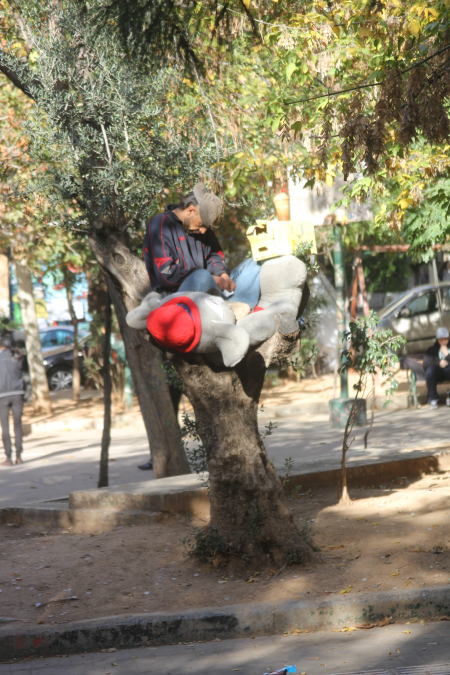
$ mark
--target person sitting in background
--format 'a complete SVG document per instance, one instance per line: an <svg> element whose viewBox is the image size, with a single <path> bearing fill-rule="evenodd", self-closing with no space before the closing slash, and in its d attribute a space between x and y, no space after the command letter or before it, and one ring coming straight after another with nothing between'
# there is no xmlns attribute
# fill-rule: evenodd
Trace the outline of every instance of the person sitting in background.
<svg viewBox="0 0 450 675"><path fill-rule="evenodd" d="M436 341L433 346L428 349L423 360L423 365L425 372L427 388L427 398L431 409L438 409L439 397L437 390L437 384L446 381L450 381L450 362L449 339L449 332L447 328L443 327L439 327L436 332Z"/></svg>
<svg viewBox="0 0 450 675"><path fill-rule="evenodd" d="M24 394L24 388L22 372L22 355L15 347L14 339L6 333L0 340L0 421L2 429L2 437L6 458L0 465L5 466L12 466L12 449L9 428L9 412L11 408L13 417L16 453L16 464L23 464L21 457L23 448L22 443L23 434L22 429L22 417Z"/></svg>

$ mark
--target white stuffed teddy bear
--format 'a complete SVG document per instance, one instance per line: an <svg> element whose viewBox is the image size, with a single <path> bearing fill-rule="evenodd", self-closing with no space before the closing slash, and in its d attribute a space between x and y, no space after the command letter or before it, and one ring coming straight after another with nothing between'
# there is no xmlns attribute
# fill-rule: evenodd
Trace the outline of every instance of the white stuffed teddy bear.
<svg viewBox="0 0 450 675"><path fill-rule="evenodd" d="M145 298L139 307L129 312L126 321L132 327L138 329L147 328L156 341L164 347L182 352L212 353L220 351L225 367L232 367L238 364L246 354L250 346L260 343L274 335L277 329L275 315L286 314L293 319L297 319L304 286L306 281L307 273L304 263L293 256L285 256L267 261L261 265L260 281L261 293L258 305L253 312L237 322L234 314L228 303L220 297L199 292L183 293L175 293L163 299L160 294L152 292Z"/></svg>

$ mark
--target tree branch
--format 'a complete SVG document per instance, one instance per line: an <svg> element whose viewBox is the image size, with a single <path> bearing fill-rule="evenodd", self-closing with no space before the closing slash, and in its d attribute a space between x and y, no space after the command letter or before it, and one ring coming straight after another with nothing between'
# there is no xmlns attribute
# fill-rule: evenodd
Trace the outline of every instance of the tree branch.
<svg viewBox="0 0 450 675"><path fill-rule="evenodd" d="M267 368L288 358L298 351L297 341L300 333L299 323L289 315L285 313L281 313L275 316L275 321L277 325L277 332L270 338L257 347L255 351L259 353L263 358Z"/></svg>
<svg viewBox="0 0 450 675"><path fill-rule="evenodd" d="M217 161L218 163L220 160L220 156L218 140L217 136L215 123L213 117L211 107L208 100L207 96L205 94L201 85L199 76L196 68L194 63L192 63L194 72L200 92L204 98L207 108L212 128L214 138L215 142Z"/></svg>
<svg viewBox="0 0 450 675"><path fill-rule="evenodd" d="M42 83L36 78L30 78L30 84L25 83L18 73L21 69L23 71L28 67L19 64L18 60L10 56L0 49L0 71L9 79L11 83L19 89L28 97L33 101L38 102L36 96L32 93L31 88L36 87L42 90ZM79 122L99 132L102 130L100 124L95 120L91 118L84 118ZM54 90L62 90L67 89L67 84L61 81L54 81ZM7 60L14 60L17 64L17 69L13 69L8 65ZM68 113L73 110L73 104L67 106L66 111Z"/></svg>
<svg viewBox="0 0 450 675"><path fill-rule="evenodd" d="M14 71L6 64L4 60L5 54L3 50L0 50L0 71L9 79L12 84L23 92L26 96L35 101L35 98L30 89L29 86L22 81L15 71ZM37 79L32 82L38 84Z"/></svg>

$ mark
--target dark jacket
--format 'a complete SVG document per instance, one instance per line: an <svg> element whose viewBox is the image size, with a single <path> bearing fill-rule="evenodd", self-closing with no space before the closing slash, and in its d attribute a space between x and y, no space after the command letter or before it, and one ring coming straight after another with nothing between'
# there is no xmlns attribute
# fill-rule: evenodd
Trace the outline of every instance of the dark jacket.
<svg viewBox="0 0 450 675"><path fill-rule="evenodd" d="M437 339L433 346L428 349L425 354L423 361L423 367L425 371L431 366L439 366L440 364L439 354L440 346ZM450 366L450 353L445 359Z"/></svg>
<svg viewBox="0 0 450 675"><path fill-rule="evenodd" d="M215 276L219 276L224 273L229 273L220 245L213 231L209 228L204 235L187 233L181 221L173 212L177 205L169 205L164 212L153 217L148 224L143 246L144 261L150 278L152 290L159 292L166 291L176 291L189 274L197 269L205 269Z"/></svg>
<svg viewBox="0 0 450 675"><path fill-rule="evenodd" d="M23 394L24 390L21 361L21 357L18 358L12 354L9 349L5 349L0 352L0 398L8 395Z"/></svg>

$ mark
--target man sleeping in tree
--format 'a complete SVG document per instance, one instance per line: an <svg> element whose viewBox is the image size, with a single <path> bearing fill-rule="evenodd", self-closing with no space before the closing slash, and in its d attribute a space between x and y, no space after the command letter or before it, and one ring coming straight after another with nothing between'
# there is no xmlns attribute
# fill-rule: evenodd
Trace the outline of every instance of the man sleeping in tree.
<svg viewBox="0 0 450 675"><path fill-rule="evenodd" d="M193 192L182 198L179 204L167 206L164 212L153 217L148 224L143 247L145 264L150 278L152 290L161 293L163 297L176 292L203 292L229 299L229 304L238 319L246 315L257 306L260 293L260 265L251 259L247 259L231 272L226 264L224 255L213 228L223 213L223 204L217 196L207 190L203 183L197 183L194 188Z"/></svg>

